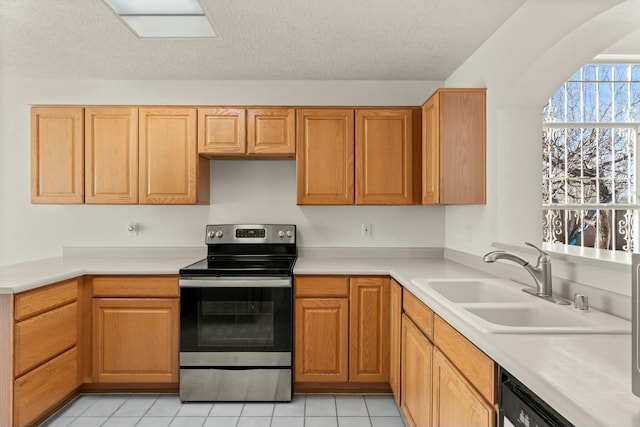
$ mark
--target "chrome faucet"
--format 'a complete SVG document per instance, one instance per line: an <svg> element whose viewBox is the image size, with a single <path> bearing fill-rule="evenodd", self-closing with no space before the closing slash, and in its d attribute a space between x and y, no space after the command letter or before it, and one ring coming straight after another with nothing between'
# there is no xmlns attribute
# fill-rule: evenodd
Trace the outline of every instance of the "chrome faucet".
<svg viewBox="0 0 640 427"><path fill-rule="evenodd" d="M531 243L525 241L525 244L535 249L539 252L539 256L537 260L537 264L533 266L525 259L513 253L502 250L498 250L487 253L483 258L483 262L491 263L501 259L512 261L522 266L533 278L536 285L536 289L525 288L523 291L552 302L563 305L569 304L569 302L563 299L552 296L552 285L551 262L550 255Z"/></svg>

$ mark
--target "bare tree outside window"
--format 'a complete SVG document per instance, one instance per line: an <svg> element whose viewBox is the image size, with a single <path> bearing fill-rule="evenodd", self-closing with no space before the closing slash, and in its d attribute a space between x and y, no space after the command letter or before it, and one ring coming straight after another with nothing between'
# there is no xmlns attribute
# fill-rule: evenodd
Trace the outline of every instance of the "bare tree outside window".
<svg viewBox="0 0 640 427"><path fill-rule="evenodd" d="M543 178L542 182L543 210L543 241L547 242L632 252L636 250L638 225L636 183L636 143L640 122L640 64L588 64L581 68L554 93L543 109Z"/></svg>

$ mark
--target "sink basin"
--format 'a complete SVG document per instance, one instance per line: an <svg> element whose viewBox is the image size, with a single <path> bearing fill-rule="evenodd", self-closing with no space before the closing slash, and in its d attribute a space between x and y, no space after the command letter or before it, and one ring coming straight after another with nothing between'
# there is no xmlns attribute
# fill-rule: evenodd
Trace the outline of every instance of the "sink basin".
<svg viewBox="0 0 640 427"><path fill-rule="evenodd" d="M488 322L500 325L518 327L559 327L596 326L585 316L575 315L575 313L564 312L560 312L556 310L546 310L540 307L520 306L522 307L465 307L468 312L481 318Z"/></svg>
<svg viewBox="0 0 640 427"><path fill-rule="evenodd" d="M599 311L591 310L584 312L574 310L571 306L560 306L540 299L539 302L516 304L512 306L470 306L463 307L464 311L473 318L471 322L476 328L489 333L548 333L603 334L631 334L630 322L625 320Z"/></svg>
<svg viewBox="0 0 640 427"><path fill-rule="evenodd" d="M527 287L508 280L495 278L479 278L477 279L445 279L439 280L415 279L411 282L426 292L433 298L468 322L472 326L485 333L506 334L551 334L564 333L587 334L631 334L631 322L596 310L580 311L574 310L572 305L560 306L521 291Z"/></svg>
<svg viewBox="0 0 640 427"><path fill-rule="evenodd" d="M447 280L427 281L429 287L447 299L455 303L479 303L502 302L519 302L526 298L525 293L520 292L520 288L501 283L497 280L481 279L479 280L473 279L467 280Z"/></svg>

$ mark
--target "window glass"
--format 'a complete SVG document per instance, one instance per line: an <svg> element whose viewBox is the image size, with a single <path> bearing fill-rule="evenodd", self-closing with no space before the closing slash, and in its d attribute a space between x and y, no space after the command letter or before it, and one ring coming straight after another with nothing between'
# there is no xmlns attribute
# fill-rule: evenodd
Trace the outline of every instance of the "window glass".
<svg viewBox="0 0 640 427"><path fill-rule="evenodd" d="M637 215L636 176L637 137L640 126L640 64L587 64L571 76L551 97L543 109L543 169L542 191L543 205L543 238L545 242L627 251L636 250L640 228Z"/></svg>

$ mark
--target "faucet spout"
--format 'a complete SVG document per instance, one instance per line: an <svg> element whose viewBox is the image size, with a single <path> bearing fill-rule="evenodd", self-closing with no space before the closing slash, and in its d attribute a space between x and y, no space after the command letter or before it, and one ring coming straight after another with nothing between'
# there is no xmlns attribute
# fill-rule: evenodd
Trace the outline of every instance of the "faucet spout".
<svg viewBox="0 0 640 427"><path fill-rule="evenodd" d="M497 250L488 253L484 255L483 260L484 262L491 263L501 259L509 260L518 264L524 267L530 263L527 260L515 254L502 250Z"/></svg>

